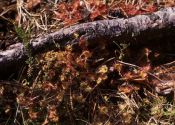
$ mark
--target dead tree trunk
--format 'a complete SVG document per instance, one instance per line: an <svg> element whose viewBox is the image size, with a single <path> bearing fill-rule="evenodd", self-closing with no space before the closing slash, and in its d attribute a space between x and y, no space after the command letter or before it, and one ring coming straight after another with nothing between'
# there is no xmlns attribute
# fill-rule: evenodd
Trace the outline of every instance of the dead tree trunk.
<svg viewBox="0 0 175 125"><path fill-rule="evenodd" d="M127 19L123 19L103 20L80 24L66 28L60 29L59 31L39 37L39 38L31 40L29 44L29 47L33 55L34 54L35 54L47 51L53 49L55 46L55 44L59 44L60 46L64 46L67 44L73 44L77 42L81 39L87 40L89 42L93 42L94 40L103 38L111 40L112 39L120 39L120 40L124 39L129 42L134 42L140 44L140 42L149 42L150 39L154 39L165 35L164 33L168 34L170 36L175 36L175 7L170 7L153 13L149 15L138 15L134 17ZM14 45L12 45L6 50L0 52L0 70L1 78L4 75L15 72L15 70L19 69L21 65L27 58L27 53L26 49L22 43L18 43ZM168 31L171 30L171 32Z"/></svg>

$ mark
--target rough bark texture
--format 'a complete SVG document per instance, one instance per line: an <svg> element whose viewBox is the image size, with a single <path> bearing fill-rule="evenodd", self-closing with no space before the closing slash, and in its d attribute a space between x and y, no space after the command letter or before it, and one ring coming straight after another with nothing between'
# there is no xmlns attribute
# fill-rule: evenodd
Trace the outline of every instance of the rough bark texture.
<svg viewBox="0 0 175 125"><path fill-rule="evenodd" d="M175 7L170 7L153 13L149 15L140 15L127 19L119 19L107 20L97 21L81 24L80 24L66 28L60 29L59 31L39 37L39 38L31 40L29 46L33 54L35 54L53 49L55 46L55 44L59 44L60 46L64 46L67 44L73 44L79 41L79 39L83 39L88 41L91 42L95 41L97 39L108 39L110 43L111 38L112 39L120 40L124 39L128 42L133 42L137 43L142 42L148 42L157 38L162 38L165 34L169 36L174 36L175 30ZM15 69L16 70L20 68L21 64L23 64L27 57L27 52L23 44L22 43L18 43L14 45L13 45L8 48L8 50L2 51L0 53L0 74L13 73L14 70L11 71L11 69ZM171 32L168 31L171 30Z"/></svg>

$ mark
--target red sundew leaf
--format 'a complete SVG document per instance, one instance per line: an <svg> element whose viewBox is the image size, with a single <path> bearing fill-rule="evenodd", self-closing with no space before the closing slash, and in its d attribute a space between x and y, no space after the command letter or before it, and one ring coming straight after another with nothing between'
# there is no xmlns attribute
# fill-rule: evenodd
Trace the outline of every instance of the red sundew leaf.
<svg viewBox="0 0 175 125"><path fill-rule="evenodd" d="M121 3L120 8L122 8L122 11L123 9L125 13L129 16L134 16L140 14L145 14L149 13L154 12L157 10L157 7L151 4L152 5L148 5L146 4L145 6L141 7L137 5L127 4L128 5L124 4L122 4Z"/></svg>
<svg viewBox="0 0 175 125"><path fill-rule="evenodd" d="M57 18L61 20L66 19L69 17L64 13L62 13L55 11L54 12L54 13L56 17Z"/></svg>
<svg viewBox="0 0 175 125"><path fill-rule="evenodd" d="M135 9L128 11L128 13L127 14L131 16L137 15L139 12L138 10L133 10Z"/></svg>
<svg viewBox="0 0 175 125"><path fill-rule="evenodd" d="M124 74L123 77L127 80L132 79L134 77L132 73L130 72L128 72Z"/></svg>
<svg viewBox="0 0 175 125"><path fill-rule="evenodd" d="M105 4L101 4L97 7L98 11L100 11L101 14L106 14L108 9L106 5Z"/></svg>
<svg viewBox="0 0 175 125"><path fill-rule="evenodd" d="M146 10L149 12L153 12L157 10L157 7L152 5L148 6L147 6Z"/></svg>
<svg viewBox="0 0 175 125"><path fill-rule="evenodd" d="M91 11L90 18L92 20L93 20L99 16L103 16L103 15L107 14L107 10L108 10L107 6L104 4L98 4L100 5L96 6L95 10L92 12Z"/></svg>
<svg viewBox="0 0 175 125"><path fill-rule="evenodd" d="M80 1L74 1L70 3L67 3L63 2L62 4L58 4L58 10L54 12L57 18L58 18L63 21L64 21L65 26L66 25L70 25L74 24L80 20L81 20L83 16L81 15L83 15L82 11L83 7L81 6L80 5Z"/></svg>
<svg viewBox="0 0 175 125"><path fill-rule="evenodd" d="M29 116L32 120L34 120L38 118L38 113L33 111L31 108L30 108L28 112Z"/></svg>
<svg viewBox="0 0 175 125"><path fill-rule="evenodd" d="M136 5L127 5L126 8L127 8L126 12L128 16L129 15L132 16L140 14L140 11Z"/></svg>
<svg viewBox="0 0 175 125"><path fill-rule="evenodd" d="M72 14L70 19L74 20L74 22L77 22L82 19L82 14L78 11L74 11L76 12Z"/></svg>
<svg viewBox="0 0 175 125"><path fill-rule="evenodd" d="M67 10L66 2L65 4L64 2L59 4L58 4L57 8L59 8L59 11L63 11Z"/></svg>
<svg viewBox="0 0 175 125"><path fill-rule="evenodd" d="M51 106L50 105L48 112L48 119L53 122L58 122L59 121L59 117L57 113L57 110L55 105Z"/></svg>
<svg viewBox="0 0 175 125"><path fill-rule="evenodd" d="M101 16L101 17L105 15L106 13L107 15L107 10L108 10L107 6L100 1L90 0L89 0L85 3L83 5L82 1L78 0L73 0L72 2L68 3L62 2L64 3L58 4L58 9L55 13L56 17L63 21L64 21L65 25L70 25L75 23L83 19L84 18L89 16L90 13L90 19L93 20L97 17ZM91 13L88 9L92 10L92 12Z"/></svg>
<svg viewBox="0 0 175 125"><path fill-rule="evenodd" d="M76 59L76 61L78 65L79 66L83 68L87 67L86 66L87 59L92 55L89 51L85 50L86 51L83 51L81 55L80 54L79 58Z"/></svg>
<svg viewBox="0 0 175 125"><path fill-rule="evenodd" d="M129 94L133 92L134 91L136 91L140 89L141 88L134 86L130 85L127 85L123 86L119 86L118 90L120 90L118 91L126 94Z"/></svg>
<svg viewBox="0 0 175 125"><path fill-rule="evenodd" d="M92 20L93 20L100 15L100 12L98 11L91 13L90 18Z"/></svg>
<svg viewBox="0 0 175 125"><path fill-rule="evenodd" d="M82 54L84 57L86 59L90 57L92 55L90 51L84 51Z"/></svg>
<svg viewBox="0 0 175 125"><path fill-rule="evenodd" d="M55 87L52 83L48 82L46 82L42 84L42 89L45 91L50 91L56 89L56 85Z"/></svg>
<svg viewBox="0 0 175 125"><path fill-rule="evenodd" d="M151 69L151 66L149 64L147 65L143 67L142 66L142 71L147 72Z"/></svg>
<svg viewBox="0 0 175 125"><path fill-rule="evenodd" d="M126 72L122 73L122 77L121 80L132 81L134 81L140 83L146 83L144 82L148 80L148 72L149 72L151 68L150 64L149 64L145 66L140 69L135 69L131 71L124 71Z"/></svg>
<svg viewBox="0 0 175 125"><path fill-rule="evenodd" d="M71 7L77 9L81 7L80 4L80 0L74 0L71 6L73 6Z"/></svg>

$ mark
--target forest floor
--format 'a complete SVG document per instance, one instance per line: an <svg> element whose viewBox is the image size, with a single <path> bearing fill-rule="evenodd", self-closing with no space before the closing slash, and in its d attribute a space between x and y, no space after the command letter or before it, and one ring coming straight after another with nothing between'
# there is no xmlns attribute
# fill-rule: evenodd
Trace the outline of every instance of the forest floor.
<svg viewBox="0 0 175 125"><path fill-rule="evenodd" d="M58 48L48 52L34 56L30 55L25 64L18 73L12 74L5 80L0 80L0 124L5 125L62 125L175 125L175 100L174 91L175 77L174 73L175 69L175 50L169 45L163 47L162 44L158 45L140 46L133 46L128 43L117 44L117 41L105 42L103 40L92 46L87 46L81 40L78 46L67 45L62 49ZM18 42L27 43L32 39L36 38L42 35L57 31L62 28L77 24L101 20L123 18L129 18L141 14L149 14L163 8L175 6L175 1L171 0L119 0L69 0L62 2L55 0L0 0L0 51L4 51L11 45ZM168 87L164 85L162 81L168 81ZM164 38L167 40L172 38ZM165 42L163 39L161 42Z"/></svg>

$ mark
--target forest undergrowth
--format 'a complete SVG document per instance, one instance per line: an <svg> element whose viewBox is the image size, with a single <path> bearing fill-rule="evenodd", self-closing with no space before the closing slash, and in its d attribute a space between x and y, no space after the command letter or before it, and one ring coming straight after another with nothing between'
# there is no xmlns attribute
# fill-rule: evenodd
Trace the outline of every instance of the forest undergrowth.
<svg viewBox="0 0 175 125"><path fill-rule="evenodd" d="M175 104L174 89L175 77L174 73L175 67L175 52L171 45L166 45L168 40L174 38L166 38L159 41L160 44L136 45L123 41L119 43L115 40L107 41L100 39L91 44L84 40L79 41L76 45L67 45L63 47L56 44L57 48L51 51L33 56L28 48L30 39L36 38L41 35L56 31L64 27L68 27L72 25L99 20L122 18L129 18L139 14L148 14L156 11L162 8L174 6L175 1L171 0L160 1L158 0L123 0L119 1L113 0L72 0L68 1L40 0L11 0L3 1L0 1L0 51L6 50L8 46L18 42L23 42L28 52L28 58L25 65L21 66L21 70L11 75L6 79L0 81L0 124L5 125L9 125L13 124L18 125L174 125L175 117ZM164 86L164 80L167 80L169 86Z"/></svg>

